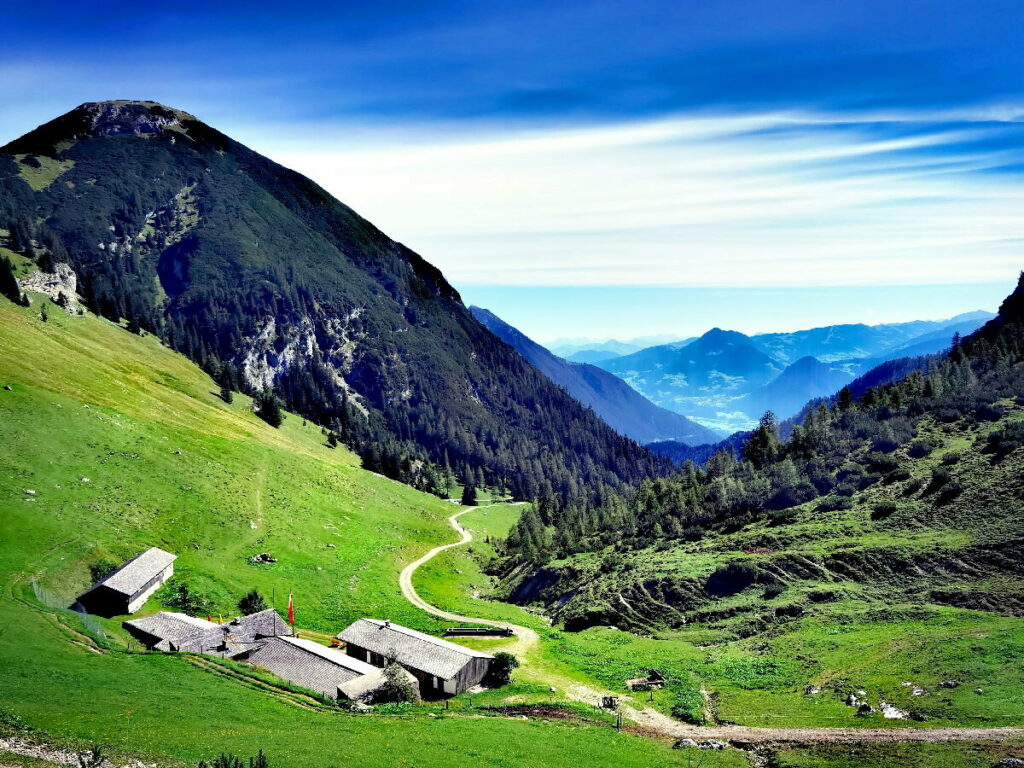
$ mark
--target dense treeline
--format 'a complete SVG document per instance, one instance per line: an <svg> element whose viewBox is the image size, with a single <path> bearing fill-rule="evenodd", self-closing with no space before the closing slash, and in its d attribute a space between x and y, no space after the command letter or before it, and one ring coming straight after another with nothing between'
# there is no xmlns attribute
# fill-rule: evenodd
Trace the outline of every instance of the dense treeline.
<svg viewBox="0 0 1024 768"><path fill-rule="evenodd" d="M36 259L42 269L66 261L75 269L84 303L95 312L136 332L150 332L197 362L217 380L225 399L238 390L254 397L258 414L273 424L284 406L325 427L327 442L352 445L368 468L443 496L454 482L505 489L519 500L550 494L563 506L596 490L631 485L669 471L670 463L614 432L598 417L565 394L473 319L457 294L437 270L309 181L261 156L189 116L151 104L85 105L0 149L0 227L9 231L2 245ZM22 165L41 155L60 158L66 170L44 189L35 191L21 178ZM178 120L173 131L159 127L164 120Z"/></svg>
<svg viewBox="0 0 1024 768"><path fill-rule="evenodd" d="M894 451L909 444L910 455L925 455L933 448L917 435L917 425L927 416L941 423L997 422L1004 413L998 401L1022 396L1024 383L1024 273L1016 290L1004 303L997 318L964 341L956 340L951 351L908 366L908 376L856 392L847 387L835 398L807 411L800 423L791 426L787 440L780 437L780 428L770 412L746 438L738 452L726 448L713 454L702 469L691 462L676 476L644 480L633 491L611 490L591 501L579 499L560 507L554 499L543 498L523 516L505 545L513 560L536 562L609 546L639 548L673 540L700 540L708 530L734 531L755 520L788 521L791 507L822 497L819 504L841 508L856 491L877 483L905 479ZM1024 429L1017 424L995 432L984 449L998 459L1024 443ZM938 504L953 499L959 491L954 480L940 471L930 481Z"/></svg>

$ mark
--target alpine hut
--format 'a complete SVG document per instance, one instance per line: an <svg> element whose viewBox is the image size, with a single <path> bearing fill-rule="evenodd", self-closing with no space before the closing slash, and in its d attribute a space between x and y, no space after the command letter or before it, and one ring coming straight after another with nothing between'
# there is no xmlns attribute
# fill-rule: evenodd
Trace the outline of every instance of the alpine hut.
<svg viewBox="0 0 1024 768"><path fill-rule="evenodd" d="M221 626L210 621L174 612L160 612L151 616L123 622L122 626L147 649L169 652L180 651L202 653L215 653L224 650L225 634Z"/></svg>
<svg viewBox="0 0 1024 768"><path fill-rule="evenodd" d="M356 621L337 636L345 644L347 655L379 667L384 667L392 660L397 662L416 678L422 695L438 697L458 694L480 683L488 673L494 657L387 621L363 618Z"/></svg>
<svg viewBox="0 0 1024 768"><path fill-rule="evenodd" d="M369 698L385 682L382 669L310 640L293 637L275 637L267 639L249 654L249 663L268 670L283 679L331 698L359 701ZM409 675L409 683L418 692L415 678Z"/></svg>
<svg viewBox="0 0 1024 768"><path fill-rule="evenodd" d="M177 556L158 548L153 547L131 559L96 584L77 600L88 612L107 617L135 613L157 589L173 575L173 564Z"/></svg>

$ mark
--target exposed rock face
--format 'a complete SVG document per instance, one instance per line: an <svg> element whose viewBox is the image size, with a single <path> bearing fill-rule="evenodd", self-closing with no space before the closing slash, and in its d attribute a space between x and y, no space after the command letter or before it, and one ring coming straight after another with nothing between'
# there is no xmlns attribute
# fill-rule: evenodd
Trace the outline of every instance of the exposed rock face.
<svg viewBox="0 0 1024 768"><path fill-rule="evenodd" d="M91 134L95 136L113 136L131 134L139 135L154 134L178 127L183 119L192 118L188 114L148 102L114 102L83 103L82 108L91 115Z"/></svg>
<svg viewBox="0 0 1024 768"><path fill-rule="evenodd" d="M55 301L63 294L65 310L70 314L75 314L77 307L77 277L73 269L67 263L56 263L54 273L45 272L38 270L18 280L21 291L43 293Z"/></svg>

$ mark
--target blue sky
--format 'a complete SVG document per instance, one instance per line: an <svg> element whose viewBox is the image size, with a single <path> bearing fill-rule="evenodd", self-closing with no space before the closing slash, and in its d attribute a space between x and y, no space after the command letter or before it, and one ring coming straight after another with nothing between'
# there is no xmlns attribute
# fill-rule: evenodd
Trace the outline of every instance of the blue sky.
<svg viewBox="0 0 1024 768"><path fill-rule="evenodd" d="M752 332L856 320L877 322L947 315L996 303L1015 282L1024 236L1024 65L1024 5L1017 0L812 2L787 0L668 2L397 2L318 4L202 3L3 3L6 42L0 53L0 139L12 138L85 100L148 97L186 110L309 176L442 268L469 301L484 304L537 338L689 333L717 324Z"/></svg>

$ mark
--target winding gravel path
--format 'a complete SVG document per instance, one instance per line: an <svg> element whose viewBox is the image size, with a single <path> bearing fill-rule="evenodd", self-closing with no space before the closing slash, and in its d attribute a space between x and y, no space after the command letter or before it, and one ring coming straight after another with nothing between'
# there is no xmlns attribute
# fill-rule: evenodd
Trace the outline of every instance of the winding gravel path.
<svg viewBox="0 0 1024 768"><path fill-rule="evenodd" d="M888 743L957 741L962 742L1024 742L1024 727L960 728L910 728L906 727L878 728L774 728L731 725L697 726L687 725L651 708L637 709L625 703L619 706L623 716L640 730L652 736L692 739L698 741L713 739L724 741L764 744L779 743ZM412 604L430 614L455 622L481 625L513 630L517 639L507 649L522 658L539 644L539 634L532 629L511 623L467 616L443 610L421 599L411 582L416 570L443 551L468 544L473 540L472 534L460 524L459 518L481 507L468 507L448 517L449 524L460 537L458 541L435 547L402 570L399 579L402 593ZM596 703L606 692L577 684L563 686L571 698L588 703ZM620 695L620 699L630 699Z"/></svg>

